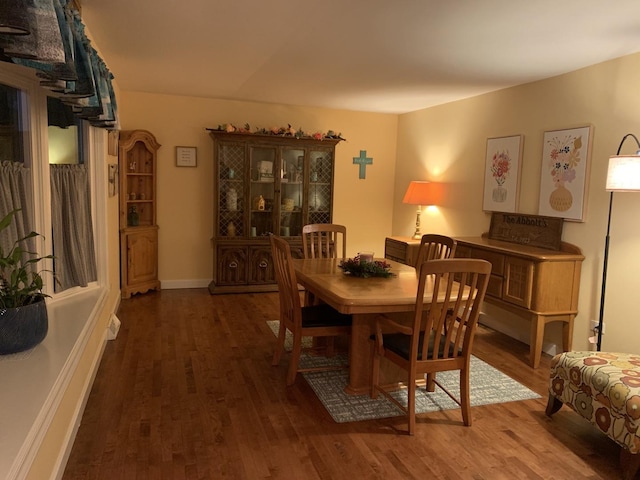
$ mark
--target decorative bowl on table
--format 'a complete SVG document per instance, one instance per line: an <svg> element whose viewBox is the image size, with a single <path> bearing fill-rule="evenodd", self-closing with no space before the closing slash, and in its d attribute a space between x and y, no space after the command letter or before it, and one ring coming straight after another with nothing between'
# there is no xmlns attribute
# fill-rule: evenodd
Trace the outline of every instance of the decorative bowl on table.
<svg viewBox="0 0 640 480"><path fill-rule="evenodd" d="M345 274L357 277L367 278L372 277L382 277L387 278L393 276L393 274L390 270L392 266L384 261L375 260L371 261L362 260L357 256L354 258L341 261L338 267L343 270Z"/></svg>

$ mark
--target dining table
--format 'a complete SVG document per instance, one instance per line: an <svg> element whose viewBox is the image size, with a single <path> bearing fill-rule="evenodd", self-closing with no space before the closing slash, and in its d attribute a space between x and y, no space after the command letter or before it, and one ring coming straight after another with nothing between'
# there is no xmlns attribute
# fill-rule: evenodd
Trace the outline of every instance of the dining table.
<svg viewBox="0 0 640 480"><path fill-rule="evenodd" d="M364 394L370 391L372 343L370 337L374 331L376 315L392 313L396 319L401 319L403 315L409 320L414 312L418 282L418 276L415 268L395 261L378 259L387 263L390 267L391 277L358 277L344 272L340 267L341 259L331 258L318 258L314 259L292 259L298 283L313 294L314 298L331 306L342 313L352 315L352 329L349 342L349 368L348 383L344 391L350 394ZM431 301L433 290L432 277L427 277L424 298L425 303ZM388 369L385 377L391 379L397 377L397 373Z"/></svg>

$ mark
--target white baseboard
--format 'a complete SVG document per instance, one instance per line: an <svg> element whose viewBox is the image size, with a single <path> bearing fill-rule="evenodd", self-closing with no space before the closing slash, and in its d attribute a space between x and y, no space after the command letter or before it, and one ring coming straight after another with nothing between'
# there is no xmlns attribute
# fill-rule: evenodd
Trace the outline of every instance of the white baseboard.
<svg viewBox="0 0 640 480"><path fill-rule="evenodd" d="M520 322L509 322L503 321L487 313L482 313L479 319L479 323L524 343L530 346L530 321L522 319ZM554 343L543 341L543 352L553 356L562 351L561 347Z"/></svg>

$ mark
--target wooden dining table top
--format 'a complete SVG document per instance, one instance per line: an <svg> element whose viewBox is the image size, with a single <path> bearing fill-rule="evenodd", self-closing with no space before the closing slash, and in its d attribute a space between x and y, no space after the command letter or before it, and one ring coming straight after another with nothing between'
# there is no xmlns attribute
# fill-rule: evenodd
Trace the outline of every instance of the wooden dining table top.
<svg viewBox="0 0 640 480"><path fill-rule="evenodd" d="M298 283L300 284L337 310L346 314L364 314L398 312L405 312L413 310L415 304L418 280L415 268L392 260L384 260L391 266L390 272L394 275L388 278L380 277L373 277L363 278L345 274L339 266L341 259L294 259L293 264ZM427 277L427 284L425 288L425 302L431 300L432 287L429 283L431 277Z"/></svg>

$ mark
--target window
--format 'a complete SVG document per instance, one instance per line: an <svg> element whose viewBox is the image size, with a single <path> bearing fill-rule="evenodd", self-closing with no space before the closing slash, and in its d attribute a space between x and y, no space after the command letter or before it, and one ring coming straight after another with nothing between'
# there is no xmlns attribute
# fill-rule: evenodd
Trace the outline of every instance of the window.
<svg viewBox="0 0 640 480"><path fill-rule="evenodd" d="M104 139L106 131L89 126L87 122L68 117L71 123L62 128L56 125L47 125L62 103L58 100L47 96L47 91L39 86L39 81L30 70L0 62L0 151L2 192L0 196L0 215L19 207L23 210L25 219L24 231L28 233L33 230L43 234L35 248L41 256L52 252L56 260L45 268L55 271L56 282L52 273L44 272L45 292L55 298L63 291L65 296L78 293L84 287L106 278L106 247L100 239L106 239L106 230L93 219L105 217L105 197L103 189L94 187L104 182L104 176L98 173L105 169L95 167L104 163ZM19 193L14 187L5 188L6 182L14 181L15 174L9 175L8 170L19 172L23 187ZM67 257L75 262L70 268L66 261ZM97 249L103 254L97 259Z"/></svg>
<svg viewBox="0 0 640 480"><path fill-rule="evenodd" d="M88 127L85 122L74 117L72 109L57 98L47 97L49 171L51 194L51 213L53 252L54 292L60 292L76 287L85 287L96 280L96 260L92 220L90 172L87 163L88 156L84 149L84 140Z"/></svg>
<svg viewBox="0 0 640 480"><path fill-rule="evenodd" d="M19 89L6 85L0 84L0 161L11 161L24 163L24 141L22 137L22 131L21 110L20 106L23 93Z"/></svg>

